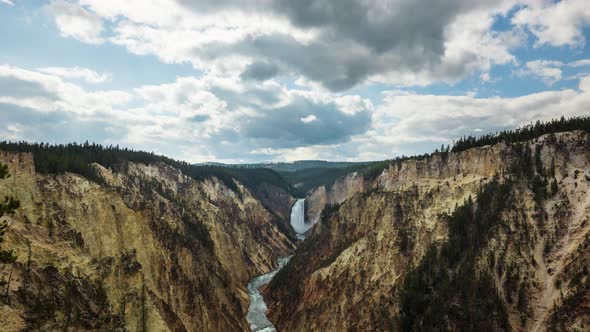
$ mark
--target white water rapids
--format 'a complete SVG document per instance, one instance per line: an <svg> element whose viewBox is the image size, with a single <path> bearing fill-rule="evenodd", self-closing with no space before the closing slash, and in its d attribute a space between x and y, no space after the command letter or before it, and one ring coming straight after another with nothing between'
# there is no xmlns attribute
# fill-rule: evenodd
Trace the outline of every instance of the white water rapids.
<svg viewBox="0 0 590 332"><path fill-rule="evenodd" d="M276 332L276 329L266 316L267 308L260 290L261 286L268 284L277 273L289 260L292 256L279 258L278 263L278 268L273 271L255 278L248 283L248 289L251 301L246 318L250 325L251 331L260 332ZM304 233L309 230L312 226L305 223L305 199L298 199L292 208L291 213L290 223L297 234L298 239L305 239Z"/></svg>
<svg viewBox="0 0 590 332"><path fill-rule="evenodd" d="M279 266L276 270L255 278L250 281L247 287L249 291L251 301L246 319L250 325L251 331L262 332L276 332L274 325L269 321L266 315L267 308L262 295L260 292L260 288L264 285L270 282L270 281L276 274L289 260L291 256L279 258L278 263Z"/></svg>

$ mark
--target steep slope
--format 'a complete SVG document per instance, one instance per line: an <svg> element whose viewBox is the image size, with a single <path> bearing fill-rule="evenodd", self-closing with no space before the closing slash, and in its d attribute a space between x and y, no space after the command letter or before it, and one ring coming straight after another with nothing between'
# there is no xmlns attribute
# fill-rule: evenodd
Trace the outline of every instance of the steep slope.
<svg viewBox="0 0 590 332"><path fill-rule="evenodd" d="M0 267L1 279L6 282L5 302L0 311L10 324L8 330L27 328L47 330L77 329L175 331L211 331L248 330L245 314L248 307L248 294L245 286L251 277L270 271L276 263L276 258L293 251L293 244L277 227L277 218L245 187L237 183L238 192L232 191L216 178L197 181L184 175L177 169L162 163L143 164L126 162L113 171L94 164L104 185L99 185L75 174L45 175L36 173L31 153L0 153L0 161L9 165L12 178L0 182L0 193L16 196L21 202L21 207L13 218L10 230L6 235L5 246L14 248L19 258L13 266Z"/></svg>
<svg viewBox="0 0 590 332"><path fill-rule="evenodd" d="M338 178L329 186L322 185L316 188L309 193L307 197L306 219L315 224L320 218L321 213L326 206L327 205L332 205L339 204L355 194L364 191L365 183L365 179L357 172L352 172L342 177Z"/></svg>
<svg viewBox="0 0 590 332"><path fill-rule="evenodd" d="M265 292L271 319L283 331L328 330L428 330L434 327L449 330L548 330L587 329L590 313L587 309L589 294L588 258L590 254L589 225L590 136L584 131L546 135L529 142L478 147L455 153L436 153L426 158L393 163L372 183L346 187L338 192L322 195L322 189L308 197L310 206L326 206L310 237L303 243L289 263L273 280Z"/></svg>

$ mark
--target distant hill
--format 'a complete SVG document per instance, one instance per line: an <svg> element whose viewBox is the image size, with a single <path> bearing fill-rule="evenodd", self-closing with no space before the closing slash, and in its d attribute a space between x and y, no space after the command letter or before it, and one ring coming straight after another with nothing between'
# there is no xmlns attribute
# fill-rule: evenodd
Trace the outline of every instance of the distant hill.
<svg viewBox="0 0 590 332"><path fill-rule="evenodd" d="M331 185L336 179L349 173L363 168L376 162L332 162L320 160L300 160L302 161L239 165L239 167L262 167L269 168L281 175L287 183L291 186L291 190L294 195L300 197L304 197L308 191L323 185Z"/></svg>
<svg viewBox="0 0 590 332"><path fill-rule="evenodd" d="M331 169L338 168L347 168L353 166L361 166L371 163L369 162L333 162L322 160L298 160L300 161L286 162L269 162L255 163L233 164L228 164L216 162L206 162L195 164L201 166L218 166L244 168L269 168L276 171L298 171L306 169L319 168L327 168Z"/></svg>
<svg viewBox="0 0 590 332"><path fill-rule="evenodd" d="M299 160L301 161L287 162L273 163L269 163L265 164L265 166L279 172L284 171L298 171L308 169L327 168L331 169L338 168L348 168L354 166L360 166L368 164L370 162L332 162L320 160Z"/></svg>
<svg viewBox="0 0 590 332"><path fill-rule="evenodd" d="M290 162L270 162L243 164L226 164L214 162L208 162L197 164L199 166L209 166L224 167L242 169L269 169L279 174L290 186L290 190L293 195L297 197L304 197L309 190L322 185L329 185L334 182L337 178L357 170L363 169L370 165L375 164L375 162L333 162L322 160L301 160Z"/></svg>

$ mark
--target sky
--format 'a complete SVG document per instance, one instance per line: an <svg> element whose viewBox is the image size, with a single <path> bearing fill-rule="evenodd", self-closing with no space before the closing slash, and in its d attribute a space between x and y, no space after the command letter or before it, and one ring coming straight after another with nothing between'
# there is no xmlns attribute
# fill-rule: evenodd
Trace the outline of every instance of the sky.
<svg viewBox="0 0 590 332"><path fill-rule="evenodd" d="M0 140L62 143L87 141L150 151L191 162L214 161L232 163L313 159L350 161L379 160L428 152L465 135L476 135L524 126L534 121L590 114L590 6L586 0L171 0L51 0L0 0Z"/></svg>

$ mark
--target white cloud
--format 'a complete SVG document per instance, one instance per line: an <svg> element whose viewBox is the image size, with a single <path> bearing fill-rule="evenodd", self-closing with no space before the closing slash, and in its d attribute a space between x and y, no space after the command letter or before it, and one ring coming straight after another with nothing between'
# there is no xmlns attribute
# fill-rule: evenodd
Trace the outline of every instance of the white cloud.
<svg viewBox="0 0 590 332"><path fill-rule="evenodd" d="M49 6L63 35L94 44L106 41L124 47L130 52L141 55L154 55L165 63L190 63L197 69L213 76L267 79L278 74L295 79L305 78L333 91L343 91L360 84L382 83L399 86L423 86L438 82L454 83L474 73L488 83L492 67L499 65L518 65L512 50L527 44L528 32L536 36L536 45L579 46L584 43L582 29L590 23L590 15L586 0L566 0L558 2L547 0L458 0L433 3L425 0L342 1L337 4L325 2L321 7L308 2L292 2L280 0L248 1L222 0L211 1L162 0L152 1L79 0L75 3L56 0ZM493 31L494 24L514 10L513 29L504 31ZM558 79L558 70L551 66L543 75L548 85ZM108 35L102 36L103 21L112 26ZM344 12L348 15L346 20L341 19Z"/></svg>
<svg viewBox="0 0 590 332"><path fill-rule="evenodd" d="M10 0L0 0L0 2L11 6L14 6L14 2L13 2Z"/></svg>
<svg viewBox="0 0 590 332"><path fill-rule="evenodd" d="M85 90L77 85L63 81L59 76L7 65L0 65L0 84L2 88L0 94L0 101L3 102L33 109L43 112L63 111L86 116L103 112L112 113L114 105L124 105L133 98L129 93L122 91L100 91L90 92Z"/></svg>
<svg viewBox="0 0 590 332"><path fill-rule="evenodd" d="M590 24L590 7L587 0L571 0L555 1L541 0L539 1L529 1L528 6L517 12L512 19L513 24L526 28L537 38L536 45L566 46L567 45L577 47L583 46L585 42L582 29Z"/></svg>
<svg viewBox="0 0 590 332"><path fill-rule="evenodd" d="M585 93L590 93L590 76L588 76L580 80L579 88Z"/></svg>
<svg viewBox="0 0 590 332"><path fill-rule="evenodd" d="M579 60L569 63L568 66L573 67L579 67L590 66L590 59L583 59Z"/></svg>
<svg viewBox="0 0 590 332"><path fill-rule="evenodd" d="M301 122L305 123L309 123L314 121L317 120L316 116L312 114L310 115L309 115L305 117L300 118Z"/></svg>
<svg viewBox="0 0 590 332"><path fill-rule="evenodd" d="M433 3L425 0L345 1L334 3L327 2L320 6L305 2L291 2L279 0L252 1L212 0L197 1L171 0L146 1L80 0L77 9L110 22L113 26L112 33L106 40L126 48L133 53L142 55L153 54L166 63L188 62L201 71L222 76L238 76L246 71L254 61L264 62L272 71L298 78L302 76L309 80L322 83L328 89L342 91L366 82L402 85L426 85L439 81L454 82L468 75L479 72L484 79L492 66L517 63L510 50L523 43L525 39L521 29L499 33L491 31L496 18L507 14L519 0L459 0ZM90 42L103 41L99 33L92 38L77 37L70 33L73 37ZM347 14L348 20L342 20L343 14Z"/></svg>
<svg viewBox="0 0 590 332"><path fill-rule="evenodd" d="M431 151L433 147L451 143L454 139L467 135L476 135L514 128L539 120L543 121L561 117L586 115L590 105L590 76L581 80L579 87L580 91L570 90L542 92L515 98L476 98L468 96L455 96L433 95L386 93L383 104L378 107L374 116L373 134L368 136L368 142L372 142L375 153L383 150L387 147L399 153L411 154ZM371 151L371 147L363 147L363 151Z"/></svg>
<svg viewBox="0 0 590 332"><path fill-rule="evenodd" d="M5 117L0 126L0 133L8 137L53 141L57 138L81 141L94 137L100 143L115 143L165 154L192 162L209 160L232 161L289 160L314 158L334 160L372 160L388 158L395 155L427 152L464 135L485 133L524 125L536 120L547 120L563 116L583 115L590 106L590 76L581 79L578 90L549 91L513 98L476 98L472 96L423 95L400 91L385 92L383 103L374 107L367 99L354 95L334 95L325 91L290 89L272 80L243 83L238 78L224 79L215 76L181 77L170 83L140 87L129 91L104 91L90 92L55 75L5 65L0 67L0 118ZM20 107L21 111L10 110L6 105Z"/></svg>
<svg viewBox="0 0 590 332"><path fill-rule="evenodd" d="M562 70L559 68L563 66L563 63L559 61L541 60L533 60L535 61L530 61L525 64L525 67L520 69L516 74L523 76L532 76L537 78L541 80L548 85L552 85L562 79Z"/></svg>
<svg viewBox="0 0 590 332"><path fill-rule="evenodd" d="M100 74L92 70L87 68L77 67L47 67L45 68L39 68L38 71L49 74L61 77L65 79L80 79L88 83L95 84L102 83L111 79L111 74Z"/></svg>
<svg viewBox="0 0 590 332"><path fill-rule="evenodd" d="M61 71L50 70L42 72L4 65L0 67L0 115L13 114L5 124L11 123L17 113L30 114L20 124L27 129L27 123L33 123L42 115L54 120L44 121L43 126L49 126L52 131L57 127L71 127L62 118L83 122L88 126L95 125L95 129L118 128L112 134L118 144L157 151L193 161L200 156L210 158L223 159L229 156L236 158L251 158L250 151L267 147L274 150L319 145L332 145L348 141L353 136L363 134L370 125L370 110L361 108L372 106L369 102L357 96L333 96L327 93L289 89L271 80L241 84L239 78L223 79L214 76L192 77L179 77L172 83L144 86L128 91L88 91L78 85L62 80ZM44 140L54 140L56 132L45 132L40 129L33 133L26 131L19 133L23 137L40 137ZM28 111L8 111L5 105L11 105ZM178 146L191 154L179 156ZM86 140L86 134L82 133L73 140Z"/></svg>
<svg viewBox="0 0 590 332"><path fill-rule="evenodd" d="M103 29L103 23L101 18L92 12L85 9L79 5L61 0L54 0L46 7L53 16L56 24L62 36L74 38L86 43L93 44L100 44L105 41L101 36Z"/></svg>

